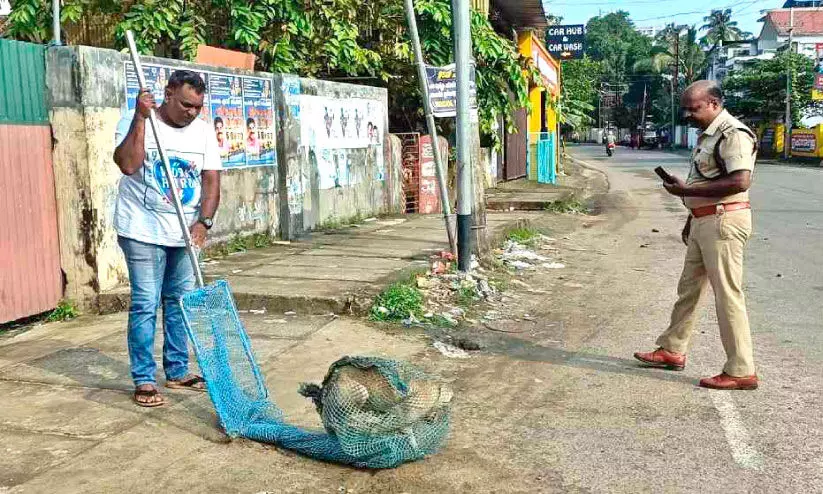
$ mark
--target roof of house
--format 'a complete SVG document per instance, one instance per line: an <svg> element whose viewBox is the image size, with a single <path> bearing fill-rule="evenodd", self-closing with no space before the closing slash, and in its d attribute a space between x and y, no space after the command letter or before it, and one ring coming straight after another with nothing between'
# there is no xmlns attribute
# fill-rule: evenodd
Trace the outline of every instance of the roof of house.
<svg viewBox="0 0 823 494"><path fill-rule="evenodd" d="M796 36L802 36L823 35L823 10L816 8L795 8L793 15L793 34ZM788 36L791 20L791 9L777 9L767 12L761 21L773 25L779 36Z"/></svg>
<svg viewBox="0 0 823 494"><path fill-rule="evenodd" d="M492 0L491 4L499 10L510 24L517 28L529 28L542 29L547 27L547 23L546 14L541 0Z"/></svg>

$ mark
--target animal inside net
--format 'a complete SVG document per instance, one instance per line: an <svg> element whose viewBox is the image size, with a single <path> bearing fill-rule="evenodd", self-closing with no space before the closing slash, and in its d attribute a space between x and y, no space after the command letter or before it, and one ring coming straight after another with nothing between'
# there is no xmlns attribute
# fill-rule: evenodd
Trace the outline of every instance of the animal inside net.
<svg viewBox="0 0 823 494"><path fill-rule="evenodd" d="M407 363L375 357L344 357L331 365L322 385L304 385L300 392L314 401L326 431L307 430L287 423L280 408L269 399L262 375L253 355L249 339L239 317L227 282L219 281L185 295L181 302L187 330L193 344L200 368L207 382L208 392L223 428L228 435L274 444L317 459L367 468L389 468L435 453L445 441L448 431L451 394L449 388Z"/></svg>

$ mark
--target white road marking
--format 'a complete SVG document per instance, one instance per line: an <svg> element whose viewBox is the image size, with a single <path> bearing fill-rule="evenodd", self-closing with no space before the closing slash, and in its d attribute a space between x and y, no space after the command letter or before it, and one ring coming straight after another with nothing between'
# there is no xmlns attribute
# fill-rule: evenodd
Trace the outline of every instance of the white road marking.
<svg viewBox="0 0 823 494"><path fill-rule="evenodd" d="M743 424L729 391L709 391L715 407L719 412L721 424L723 428L734 459L737 464L744 468L757 470L761 468L763 463L763 456L751 446L748 432Z"/></svg>

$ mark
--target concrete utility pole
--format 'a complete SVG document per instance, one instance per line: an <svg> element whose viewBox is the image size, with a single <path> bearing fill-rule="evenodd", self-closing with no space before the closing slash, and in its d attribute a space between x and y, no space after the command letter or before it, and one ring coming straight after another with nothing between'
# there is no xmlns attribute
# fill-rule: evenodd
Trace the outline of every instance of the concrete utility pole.
<svg viewBox="0 0 823 494"><path fill-rule="evenodd" d="M680 29L679 27L675 34L675 53L673 86L675 94L678 90L679 80L679 64L680 60L679 51L679 45Z"/></svg>
<svg viewBox="0 0 823 494"><path fill-rule="evenodd" d="M53 30L53 35L52 44L55 46L61 46L61 29L60 16L61 16L60 9L60 0L52 0Z"/></svg>
<svg viewBox="0 0 823 494"><path fill-rule="evenodd" d="M437 132L429 98L428 83L424 59L418 33L414 9L413 0L405 0L405 7L409 28L418 68L418 74L421 94L424 104L424 109L429 133L432 143L432 147L436 168L436 174L446 229L451 252L456 256L458 253L452 216L446 177L444 170L443 161L440 151Z"/></svg>
<svg viewBox="0 0 823 494"><path fill-rule="evenodd" d="M785 125L784 148L784 158L786 159L790 158L792 124L791 117L791 101L792 79L792 66L790 56L792 52L793 36L793 21L794 17L793 12L793 8L790 8L790 26L788 32L789 36L788 40L787 57L787 75L786 96Z"/></svg>
<svg viewBox="0 0 823 494"><path fill-rule="evenodd" d="M646 109L647 87L647 83L644 82L644 90L641 109L641 132L645 133L646 128L645 127L645 121L646 117L645 113Z"/></svg>
<svg viewBox="0 0 823 494"><path fill-rule="evenodd" d="M670 81L671 103L671 111L672 109L671 122L670 147L673 149L675 146L676 122L676 113L677 109L675 105L675 98L674 81L674 77Z"/></svg>
<svg viewBox="0 0 823 494"><path fill-rule="evenodd" d="M457 134L456 138L457 154L457 176L458 188L457 201L458 259L458 269L463 272L468 272L471 267L472 212L473 192L472 183L471 142L470 129L471 131L469 88L471 48L471 42L469 0L452 0L457 91Z"/></svg>

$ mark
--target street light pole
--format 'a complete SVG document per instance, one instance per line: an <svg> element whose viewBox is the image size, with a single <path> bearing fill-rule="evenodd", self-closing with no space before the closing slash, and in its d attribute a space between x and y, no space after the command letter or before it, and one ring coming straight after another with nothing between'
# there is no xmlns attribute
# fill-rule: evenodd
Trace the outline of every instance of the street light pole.
<svg viewBox="0 0 823 494"><path fill-rule="evenodd" d="M471 126L469 90L471 43L469 0L452 0L457 92L456 96L457 110L456 120L457 128L457 170L458 192L457 216L458 244L458 269L462 272L467 272L471 269L472 235L472 205L473 199L471 162L470 133Z"/></svg>
<svg viewBox="0 0 823 494"><path fill-rule="evenodd" d="M673 85L675 93L678 89L679 79L679 63L680 59L679 54L679 44L680 30L679 27L675 35L675 53L674 70Z"/></svg>
<svg viewBox="0 0 823 494"><path fill-rule="evenodd" d="M55 46L61 46L61 27L60 18L61 14L60 11L60 0L52 0L53 29L53 35L52 44Z"/></svg>
<svg viewBox="0 0 823 494"><path fill-rule="evenodd" d="M676 120L675 94L674 85L674 78L670 79L671 103L671 108L672 112L671 119L670 147L673 149L675 146Z"/></svg>
<svg viewBox="0 0 823 494"><path fill-rule="evenodd" d="M791 103L792 75L791 70L792 68L791 59L793 39L793 8L790 8L790 26L788 31L787 66L786 100L785 119L784 154L784 158L788 159L790 155L792 123L791 118Z"/></svg>
<svg viewBox="0 0 823 494"><path fill-rule="evenodd" d="M451 206L448 193L446 174L440 150L435 122L429 98L428 83L423 55L419 37L414 9L413 0L405 0L405 7L409 28L409 32L412 42L417 63L420 90L424 105L425 115L431 141L436 173L447 235L452 254L457 255L458 253L451 211Z"/></svg>

